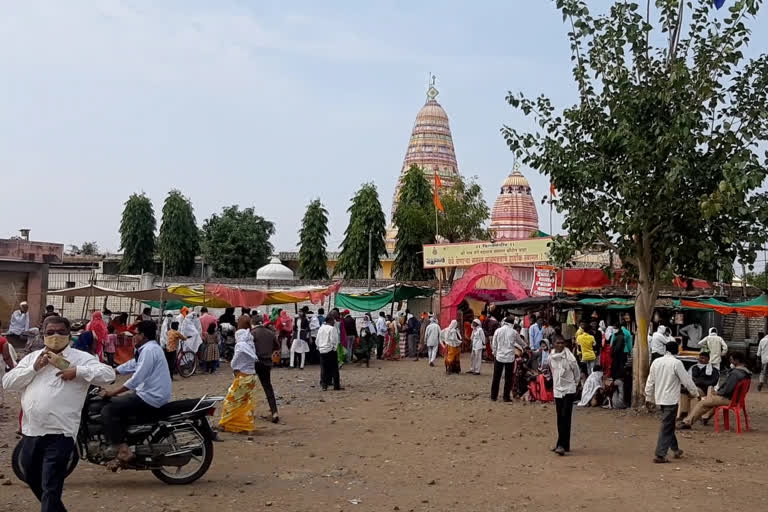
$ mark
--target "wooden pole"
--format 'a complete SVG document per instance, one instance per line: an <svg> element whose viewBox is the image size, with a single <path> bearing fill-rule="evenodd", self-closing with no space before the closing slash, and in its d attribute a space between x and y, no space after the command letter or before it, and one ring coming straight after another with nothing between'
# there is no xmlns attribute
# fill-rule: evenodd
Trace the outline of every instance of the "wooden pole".
<svg viewBox="0 0 768 512"><path fill-rule="evenodd" d="M442 269L438 269L438 314L438 325L442 327L441 323L442 311L442 277L444 269L440 268Z"/></svg>

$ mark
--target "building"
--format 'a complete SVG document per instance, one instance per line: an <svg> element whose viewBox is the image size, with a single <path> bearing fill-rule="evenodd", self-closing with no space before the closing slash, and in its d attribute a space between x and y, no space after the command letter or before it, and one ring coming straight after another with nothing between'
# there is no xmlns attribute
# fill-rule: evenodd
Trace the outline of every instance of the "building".
<svg viewBox="0 0 768 512"><path fill-rule="evenodd" d="M495 241L503 241L524 239L539 235L539 225L538 214L529 183L516 164L514 169L503 183L499 194L492 209L490 229Z"/></svg>
<svg viewBox="0 0 768 512"><path fill-rule="evenodd" d="M444 187L451 187L459 176L459 172L452 137L448 115L436 99L439 93L434 86L434 76L432 82L427 92L427 100L423 107L419 110L414 123L398 181L394 192L391 215L393 219L400 196L400 191L405 173L413 164L421 167L429 183L434 187L434 174L437 173ZM387 234L387 250L393 254L396 232L394 226L390 225Z"/></svg>
<svg viewBox="0 0 768 512"><path fill-rule="evenodd" d="M0 239L0 320L2 324L0 331L4 331L8 326L12 312L17 309L20 302L27 301L29 308L30 327L39 326L43 310L46 304L46 295L48 288L49 264L61 263L63 256L63 244L33 241L28 241L28 230L23 230L24 238Z"/></svg>

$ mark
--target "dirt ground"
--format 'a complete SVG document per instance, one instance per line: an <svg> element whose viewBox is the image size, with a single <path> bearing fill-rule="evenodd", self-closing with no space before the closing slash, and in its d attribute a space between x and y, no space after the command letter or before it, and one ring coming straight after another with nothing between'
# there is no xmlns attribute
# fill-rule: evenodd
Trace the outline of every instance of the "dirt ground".
<svg viewBox="0 0 768 512"><path fill-rule="evenodd" d="M488 398L492 365L483 364L483 375L445 375L441 361L432 369L423 361L375 362L371 367L345 366L340 373L345 390L324 392L318 387L319 366L308 366L305 370L275 369L272 378L280 403L281 424L275 425L261 419L258 433L253 437L222 434L223 442L215 444L215 457L210 471L197 483L178 487L166 486L147 472L111 472L82 461L66 482L64 499L69 511L231 511L254 510L305 511L428 511L589 510L593 511L678 510L767 510L768 393L751 392L748 398L752 431L741 435L730 433L715 434L712 427L697 426L693 431L677 433L686 458L664 465L651 464L659 419L644 412L575 409L573 453L561 458L550 452L555 436L555 412L552 404L493 403ZM31 492L13 476L8 458L16 441L14 417L18 414L18 395L6 392L5 420L0 423L0 511L40 510ZM231 377L222 369L216 374L174 381L174 398L225 393ZM268 411L261 392L260 415ZM470 361L466 355L461 366L467 370Z"/></svg>

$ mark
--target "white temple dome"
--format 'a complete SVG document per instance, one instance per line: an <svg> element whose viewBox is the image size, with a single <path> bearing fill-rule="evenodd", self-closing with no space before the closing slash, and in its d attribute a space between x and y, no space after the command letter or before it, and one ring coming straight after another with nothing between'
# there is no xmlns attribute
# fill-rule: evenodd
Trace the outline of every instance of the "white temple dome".
<svg viewBox="0 0 768 512"><path fill-rule="evenodd" d="M273 256L268 264L258 269L256 275L257 279L272 280L294 280L294 274L291 269L281 263L280 259Z"/></svg>

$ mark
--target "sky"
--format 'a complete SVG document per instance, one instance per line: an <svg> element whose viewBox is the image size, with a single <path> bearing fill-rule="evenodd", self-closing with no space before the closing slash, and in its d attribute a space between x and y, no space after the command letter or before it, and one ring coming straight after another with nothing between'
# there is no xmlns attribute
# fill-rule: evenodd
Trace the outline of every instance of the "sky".
<svg viewBox="0 0 768 512"><path fill-rule="evenodd" d="M438 99L449 115L460 173L478 177L490 207L514 161L499 131L504 123L523 129L532 125L503 101L508 90L548 95L556 106L568 106L576 100L565 26L553 3L545 0L422 1L416 2L188 0L16 1L0 0L0 61L4 64L0 87L0 238L16 235L19 228L30 228L32 239L72 244L95 240L103 251L119 250L119 224L124 201L134 192L144 192L152 199L159 227L163 200L170 189L179 189L192 200L198 224L227 205L250 206L277 226L272 242L278 251L295 250L303 210L311 199L320 198L329 211L331 251L343 240L350 199L363 182L375 182L387 217L416 112L424 104L429 72L437 76ZM523 166L537 200L541 229L549 232L549 208L538 203L548 190L547 178ZM758 19L752 47L766 48L768 38ZM596 0L589 3L599 12L611 2ZM561 217L554 214L554 232L560 232Z"/></svg>

